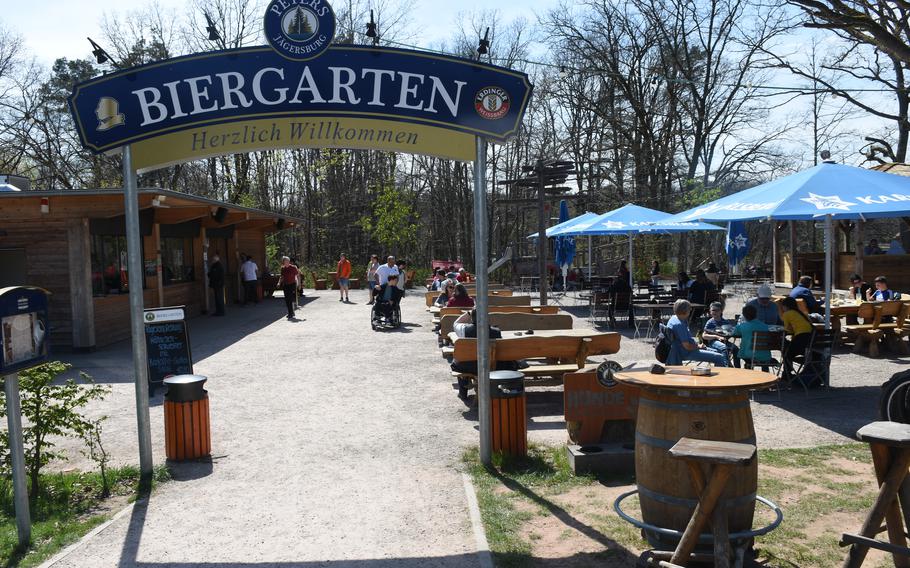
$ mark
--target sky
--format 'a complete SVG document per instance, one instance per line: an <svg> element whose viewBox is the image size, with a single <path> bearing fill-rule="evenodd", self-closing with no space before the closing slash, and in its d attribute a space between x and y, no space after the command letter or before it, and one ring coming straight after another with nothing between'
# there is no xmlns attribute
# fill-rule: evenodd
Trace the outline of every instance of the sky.
<svg viewBox="0 0 910 568"><path fill-rule="evenodd" d="M150 2L139 0L123 0L113 3L108 0L45 0L41 2L14 0L0 0L0 21L6 27L24 37L29 52L38 58L39 62L49 65L58 57L78 58L90 56L91 51L87 36L100 41L100 21L103 13L122 13L145 8ZM500 12L505 22L522 16L532 22L536 20L536 13L542 14L558 5L558 0L503 0L491 6L490 1L472 0L441 1L437 0L416 0L413 18L414 28L420 31L420 46L429 46L452 36L452 25L457 21L459 12L489 10L493 7ZM177 10L184 9L190 4L185 0L157 0L162 7Z"/></svg>
<svg viewBox="0 0 910 568"><path fill-rule="evenodd" d="M0 0L0 24L23 37L26 43L27 52L47 69L58 57L77 58L91 58L91 50L86 35L103 44L100 23L104 14L120 14L144 9L150 4L149 0L123 0L113 3L108 0ZM411 27L419 35L412 41L421 47L436 48L443 41L454 37L460 13L497 10L504 24L521 17L534 24L538 17L559 6L560 0L501 0L493 5L487 0L415 0ZM887 124L867 115L859 115L846 125L868 134ZM835 160L855 163L862 160L857 150L865 143L860 136L850 137L850 148L843 151L845 155L835 156ZM784 51L799 54L807 37L801 32L788 38ZM190 4L188 0L156 0L166 10L187 10ZM789 113L798 112L806 100L798 100L775 112L782 122ZM795 85L806 83L782 71L772 79L775 84ZM532 58L544 60L547 45L537 44L531 48ZM805 156L805 149L796 141L796 152ZM798 133L795 140L806 140Z"/></svg>

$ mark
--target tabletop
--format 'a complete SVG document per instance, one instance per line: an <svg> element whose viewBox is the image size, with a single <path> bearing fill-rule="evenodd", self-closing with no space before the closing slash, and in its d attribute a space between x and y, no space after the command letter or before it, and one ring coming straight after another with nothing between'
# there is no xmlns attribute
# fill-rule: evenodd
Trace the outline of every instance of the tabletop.
<svg viewBox="0 0 910 568"><path fill-rule="evenodd" d="M640 369L616 372L613 377L619 382L644 388L669 388L685 390L718 390L752 388L758 388L774 384L777 379L775 375L758 370L740 369L729 367L712 367L712 376L694 376L690 374L692 367L678 366L668 366L666 374L652 374L646 369Z"/></svg>
<svg viewBox="0 0 910 568"><path fill-rule="evenodd" d="M599 331L589 328L572 328L574 329L552 330L534 330L534 334L528 334L527 331L502 331L502 338L508 338L533 336L542 337L591 337L616 333L614 332L605 332Z"/></svg>
<svg viewBox="0 0 910 568"><path fill-rule="evenodd" d="M728 325L724 325L726 326L719 327L712 331L707 333L724 337L732 337L736 326ZM781 332L785 331L784 326L780 325L768 325L768 331L773 332Z"/></svg>

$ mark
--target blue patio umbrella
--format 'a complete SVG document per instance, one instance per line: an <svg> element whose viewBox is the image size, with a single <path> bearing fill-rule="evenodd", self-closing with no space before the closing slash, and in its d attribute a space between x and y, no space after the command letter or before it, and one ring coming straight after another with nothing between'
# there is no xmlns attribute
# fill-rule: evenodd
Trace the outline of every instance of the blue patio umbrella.
<svg viewBox="0 0 910 568"><path fill-rule="evenodd" d="M825 280L826 306L826 325L830 325L830 301L832 281L832 223L834 219L865 219L910 216L910 178L847 165L826 162L816 166L719 199L674 215L670 220L684 222L696 220L723 222L756 219L783 220L812 220L823 217L825 221L826 247Z"/></svg>
<svg viewBox="0 0 910 568"><path fill-rule="evenodd" d="M583 214L559 223L546 229L546 233L547 237L553 237L555 232L575 225L579 223L584 223L594 218L598 217L598 214L591 212L585 212ZM527 237L529 239L536 239L539 233L535 232Z"/></svg>
<svg viewBox="0 0 910 568"><path fill-rule="evenodd" d="M629 252L628 257L630 285L633 285L633 245L632 238L634 234L647 233L665 233L686 232L696 230L724 230L720 227L697 221L669 221L670 214L632 204L628 204L615 210L606 213L588 221L566 228L554 231L554 236L569 235L575 236L592 235L629 235Z"/></svg>
<svg viewBox="0 0 910 568"><path fill-rule="evenodd" d="M571 264L575 256L575 240L574 236L567 236L557 236L555 240L555 250L556 264L561 267L563 278L563 285L565 288L566 279L569 265ZM568 219L568 208L566 200L560 200L559 224L565 223Z"/></svg>

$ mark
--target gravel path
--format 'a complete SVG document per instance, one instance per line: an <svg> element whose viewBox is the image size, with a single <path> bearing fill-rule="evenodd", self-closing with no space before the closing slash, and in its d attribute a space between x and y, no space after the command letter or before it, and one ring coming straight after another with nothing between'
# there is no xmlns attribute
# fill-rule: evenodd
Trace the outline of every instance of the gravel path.
<svg viewBox="0 0 910 568"><path fill-rule="evenodd" d="M394 332L372 333L364 291L354 292L358 305L340 304L334 292L312 292L299 314L305 321L285 322L280 298L253 307L228 309L228 317L190 320L197 373L209 376L214 458L211 464L175 464L175 480L156 492L148 505L142 504L55 566L283 567L338 566L402 567L477 566L477 561L458 461L464 448L477 444L476 413L456 399L445 360L440 357L421 293L409 295L403 303L404 328ZM832 369L832 390L807 397L800 391L785 392L782 401L766 394L752 405L760 448L808 446L849 441L857 428L876 418L879 386L895 372L906 369L910 359L870 359L843 351L836 354ZM90 413L109 415L104 438L116 464L137 464L133 388L128 379L129 345L123 344L94 354L69 357L74 365L113 387L113 393ZM530 440L557 445L565 442L561 387L532 389L528 398ZM621 352L610 357L623 363L652 361L654 347L624 330ZM151 421L156 464L164 460L161 394L152 399ZM72 445L72 461L57 467L91 469ZM569 306L578 326L586 326L587 308ZM731 302L728 316L740 307Z"/></svg>
<svg viewBox="0 0 910 568"><path fill-rule="evenodd" d="M299 313L304 322L285 322L280 298L255 307L230 309L228 318L192 319L196 372L209 376L214 463L175 465L175 481L165 485L149 500L55 565L63 567L154 566L406 566L437 567L478 565L458 461L463 448L477 441L472 423L465 420L448 381L441 377L442 366L421 298L409 297L403 307L404 321L414 323L396 332L372 333L364 292L353 293L360 305L339 303L333 293L313 294ZM114 384L114 394L98 411L112 414L106 430L109 447L119 463L136 463L131 383ZM152 409L156 462L164 461L160 395ZM111 355L86 369L100 380L116 380L117 357ZM100 360L96 357L74 357L74 362ZM71 462L68 467L89 465Z"/></svg>

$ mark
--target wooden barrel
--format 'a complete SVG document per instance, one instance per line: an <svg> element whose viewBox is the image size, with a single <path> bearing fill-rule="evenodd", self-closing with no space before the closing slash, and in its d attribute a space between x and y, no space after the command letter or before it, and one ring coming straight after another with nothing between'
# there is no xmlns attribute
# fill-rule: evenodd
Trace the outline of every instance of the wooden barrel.
<svg viewBox="0 0 910 568"><path fill-rule="evenodd" d="M684 391L641 389L636 426L635 460L642 518L646 523L683 532L697 505L697 496L692 485L685 461L671 457L669 450L682 437L710 440L755 444L756 440L747 391ZM757 489L757 458L747 467L735 467L722 498L727 499L729 533L751 530ZM653 546L674 549L676 540L646 531L646 537Z"/></svg>
<svg viewBox="0 0 910 568"><path fill-rule="evenodd" d="M166 441L166 455L169 460L179 461L193 459L211 455L211 439L208 394L201 399L189 402L173 402L168 400L164 400L165 433Z"/></svg>

